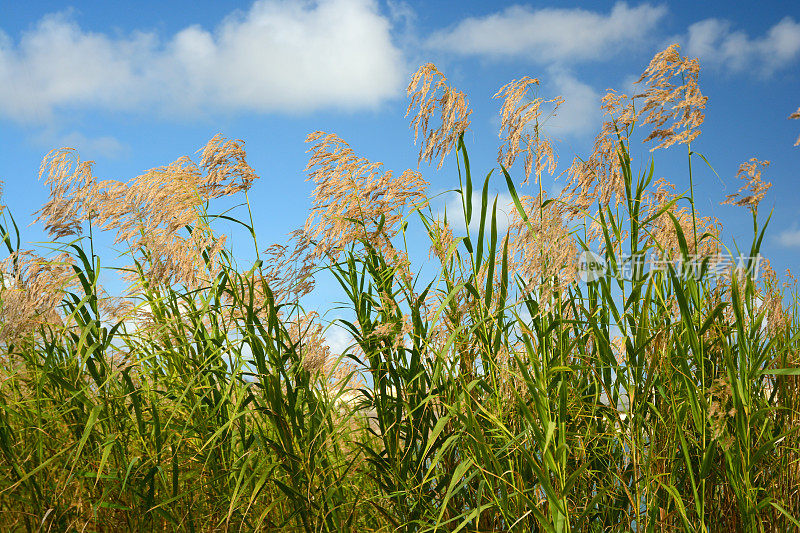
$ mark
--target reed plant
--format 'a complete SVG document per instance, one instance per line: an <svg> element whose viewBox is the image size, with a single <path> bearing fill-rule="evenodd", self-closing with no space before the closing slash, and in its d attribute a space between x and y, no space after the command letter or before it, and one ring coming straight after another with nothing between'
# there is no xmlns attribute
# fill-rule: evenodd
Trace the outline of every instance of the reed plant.
<svg viewBox="0 0 800 533"><path fill-rule="evenodd" d="M795 285L781 282L759 253L770 218L757 208L770 186L761 176L767 164L753 159L741 165L742 190L724 200L747 210L753 221L753 239L732 264L720 222L696 212L693 168L709 161L691 148L704 119L698 65L673 46L656 55L639 81L642 93L631 98L610 90L603 99L604 122L590 155L570 163L562 193L548 197L541 181L558 168L554 141L547 135L546 114L556 112L564 99L538 97L538 79L516 79L494 95L503 101L499 166L481 181L473 175L465 139L471 113L466 99L431 63L420 68L409 84L409 109L422 163L456 159L462 224L440 212L419 170L397 175L360 156L336 134L310 134L309 178L315 185L308 221L286 243L260 249L247 195L257 176L246 160L243 142L213 138L195 161L187 157L126 182L96 180L91 165L68 148L49 153L39 172L52 194L38 216L53 237L49 252L26 250L10 209L3 210L0 309L0 521L5 531L169 530L174 531L787 531L799 527L800 316ZM338 354L326 344L326 320L303 307L318 281L341 289L340 326L352 336L352 345ZM688 153L686 191L655 177L656 155L641 154L643 144ZM222 222L239 224L253 240L256 261L243 267L215 227ZM103 267L94 246L98 231L110 233L129 267ZM489 194L492 179L504 185L515 207L508 230L498 222L498 200ZM127 281L125 293L111 296L101 286L102 274L115 271ZM216 199L243 196L239 215L213 212ZM409 238L429 240L430 261L413 261ZM519 196L518 185L531 181L535 194Z"/></svg>

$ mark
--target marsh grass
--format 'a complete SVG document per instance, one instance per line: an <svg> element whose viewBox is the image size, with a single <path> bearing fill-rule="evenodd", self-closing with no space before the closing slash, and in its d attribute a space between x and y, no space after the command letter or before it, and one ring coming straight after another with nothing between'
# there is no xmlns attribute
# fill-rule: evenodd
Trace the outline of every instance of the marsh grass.
<svg viewBox="0 0 800 533"><path fill-rule="evenodd" d="M0 292L0 522L4 530L52 531L161 530L184 531L785 531L800 526L798 303L794 286L781 285L767 264L758 277L748 274L755 260L719 272L714 256L725 249L720 223L695 213L691 166L707 162L690 147L703 121L698 64L671 47L656 56L641 78L643 93L632 98L610 91L602 101L606 120L589 157L572 162L563 194L550 198L541 189L542 174L555 169L555 151L540 122L544 110L563 101L525 95L539 83L527 77L503 87L503 137L496 180L504 181L517 209L508 232L498 230L497 201L488 195L491 174L475 182L463 135L470 123L466 98L432 65L423 66L408 86L422 161L456 158L466 234L454 235L450 221L433 212L422 175L412 170L397 176L360 157L335 134L311 134L310 178L316 184L308 223L283 244L259 251L246 192L257 177L246 162L243 143L214 138L195 163L188 157L127 182L96 182L89 164L67 149L51 153L41 167L52 197L40 213L60 254L44 258L24 249L10 209L3 212L3 283ZM320 317L301 307L317 276L331 274L350 313L339 321L354 341L343 354L331 354ZM637 128L645 126L644 141L688 151L689 192L676 195L674 184L654 179L655 155L637 171L632 163ZM764 163L750 159L739 172L748 183L728 201L750 211L754 233L745 255L757 258L769 218L757 213L768 184L760 178ZM131 266L119 270L131 284L125 294L111 298L98 283L103 267L92 242L96 231L112 231ZM220 221L240 223L252 237L258 260L242 270L213 228ZM437 268L415 266L402 244L414 225L418 220ZM594 279L576 281L578 255L589 249L598 253L609 267ZM249 216L213 215L213 199L242 194ZM521 155L524 178L540 184L538 196L518 196L510 165ZM670 266L647 273L635 259L654 254ZM693 272L675 266L700 257Z"/></svg>

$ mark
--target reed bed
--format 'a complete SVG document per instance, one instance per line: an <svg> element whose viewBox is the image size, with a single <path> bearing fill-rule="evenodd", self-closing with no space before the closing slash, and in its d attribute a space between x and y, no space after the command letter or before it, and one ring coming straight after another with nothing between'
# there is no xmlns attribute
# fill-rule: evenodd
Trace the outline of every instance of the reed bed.
<svg viewBox="0 0 800 533"><path fill-rule="evenodd" d="M472 175L464 133L470 125L468 101L433 64L421 67L408 86L412 124L423 163L456 159L465 234L436 210L423 175L414 169L397 175L362 157L334 133L309 134L309 178L315 185L308 220L286 243L260 249L249 211L248 192L258 176L247 163L243 142L214 137L195 160L187 157L126 182L99 181L74 150L53 150L40 170L52 196L37 215L52 236L51 254L24 249L10 209L3 210L0 307L0 522L3 530L50 531L748 531L786 531L799 527L800 318L794 280L781 283L759 252L770 216L757 210L770 185L762 176L768 163L752 159L741 165L742 190L725 199L753 216L753 240L731 261L720 222L696 212L692 168L708 160L691 149L704 119L698 64L673 46L656 55L639 80L640 94L630 97L610 90L603 99L604 123L590 155L570 163L561 195L548 197L541 181L557 169L557 150L542 124L564 99L538 96L538 79L517 79L497 91L503 121L497 168L481 181ZM354 343L339 355L326 346L326 320L302 306L324 276L337 285L347 308L337 325L349 331ZM93 246L99 232L109 232L129 266L115 269L128 282L124 294L110 296L99 283L105 268ZM688 151L686 193L654 177L657 155L663 149ZM241 269L224 238L213 229L222 222L239 224L252 238L257 260ZM516 207L509 230L498 228L497 199L489 196L490 179L504 184ZM411 232L430 243L430 260L416 265L405 245ZM215 199L241 196L240 218L213 212ZM532 181L539 194L518 196L516 185Z"/></svg>

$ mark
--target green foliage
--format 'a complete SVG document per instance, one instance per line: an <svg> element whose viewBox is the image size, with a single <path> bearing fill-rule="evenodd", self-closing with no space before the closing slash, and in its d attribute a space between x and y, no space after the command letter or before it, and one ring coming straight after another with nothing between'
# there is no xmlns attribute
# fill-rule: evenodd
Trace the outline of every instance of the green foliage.
<svg viewBox="0 0 800 533"><path fill-rule="evenodd" d="M341 531L767 531L792 529L800 515L797 424L800 404L796 366L800 328L796 304L782 327L770 327L754 280L734 277L724 296L711 276L687 277L673 267L650 276L634 269L630 280L606 275L556 292L543 280L524 279L510 267L509 242L501 233L485 177L480 206L472 206L473 180L463 136L458 147L466 227L479 210L478 234L453 240L435 277L409 276L379 247L364 239L324 266L338 282L351 318L341 321L355 342L342 356L366 376L358 387L307 367L305 342L290 331L303 311L298 304L279 303L257 265L239 273L227 253L214 280L198 289L151 283L140 263L133 270L151 319L146 330L133 328L123 320L108 324L99 306L100 259L77 244L70 245L78 289L64 292L60 311L69 327L43 327L3 346L0 392L0 522L6 530ZM637 176L623 144L618 151L627 191L622 214L604 206L598 212L605 261L614 268L648 251L640 236L649 222L641 207L655 167ZM501 171L523 222L528 218L506 168ZM432 215L415 210L434 244L439 238ZM691 239L673 217L683 258L688 259ZM9 254L20 248L15 224L13 236L0 226ZM763 233L754 216L755 232L750 256L757 255Z"/></svg>

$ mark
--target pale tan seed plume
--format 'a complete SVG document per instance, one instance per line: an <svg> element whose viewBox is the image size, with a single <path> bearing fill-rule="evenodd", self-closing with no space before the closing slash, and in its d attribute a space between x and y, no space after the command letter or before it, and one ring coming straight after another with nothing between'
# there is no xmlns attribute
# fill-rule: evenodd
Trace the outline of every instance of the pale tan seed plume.
<svg viewBox="0 0 800 533"><path fill-rule="evenodd" d="M386 260L396 266L399 273L408 279L410 262L403 252L396 250L391 241L397 235L406 208L419 206L427 201L425 194L428 185L419 172L408 170L396 177L392 171L384 171L382 163L372 162L360 156L344 141L336 135L318 131L308 135L305 141L311 144L309 161L307 165L308 179L316 185L312 193L312 205L304 226L290 234L287 244L273 244L265 252L264 278L279 302L295 301L313 290L315 272L323 259L336 261L342 252L357 244L367 244L381 250Z"/></svg>
<svg viewBox="0 0 800 533"><path fill-rule="evenodd" d="M778 279L777 274L771 266L770 261L766 258L762 258L759 267L759 272L761 280L759 288L759 296L762 301L761 306L766 312L766 317L767 329L771 332L777 332L790 325L791 321L791 315L784 306L784 299Z"/></svg>
<svg viewBox="0 0 800 533"><path fill-rule="evenodd" d="M498 151L498 162L507 168L511 167L519 155L524 155L524 167L525 179L522 183L527 183L532 172L537 183L541 178L541 174L545 169L550 173L554 172L557 165L557 158L550 138L544 135L541 128L542 124L543 107L550 108L550 114L554 115L564 100L561 96L548 100L538 97L531 99L527 98L528 89L538 87L540 80L526 76L518 80L514 80L500 88L492 98L503 98L504 102L501 109L501 122L500 137L503 141Z"/></svg>
<svg viewBox="0 0 800 533"><path fill-rule="evenodd" d="M89 217L94 206L92 200L98 192L98 185L92 173L93 161L82 161L74 149L63 148L50 151L43 160L39 172L39 179L45 179L45 183L50 189L49 199L37 213L37 217L34 222L45 221L45 228L52 237L58 238L82 234L82 225Z"/></svg>
<svg viewBox="0 0 800 533"><path fill-rule="evenodd" d="M64 325L57 310L66 290L73 288L77 285L71 256L63 253L51 259L47 259L29 251L19 251L11 254L0 263L0 342L9 343L24 338L31 338L36 335L39 328Z"/></svg>
<svg viewBox="0 0 800 533"><path fill-rule="evenodd" d="M613 354L615 358L619 364L625 364L627 361L627 347L626 338L618 335L616 335L611 337L610 343L610 347Z"/></svg>
<svg viewBox="0 0 800 533"><path fill-rule="evenodd" d="M708 413L708 418L712 432L712 437L717 440L724 449L728 450L731 446L733 442L733 436L730 435L727 429L729 425L728 419L736 415L736 410L733 406L733 389L728 381L727 377L721 377L714 380L711 387L707 390L709 408Z"/></svg>
<svg viewBox="0 0 800 533"><path fill-rule="evenodd" d="M800 119L800 108L798 108L798 110L791 114L788 118L791 119ZM795 143L794 146L796 146L800 145L800 136L798 136L798 138Z"/></svg>
<svg viewBox="0 0 800 533"><path fill-rule="evenodd" d="M542 196L522 196L520 201L528 219L524 221L516 210L512 211L511 223L509 227L509 271L522 277L530 288L538 287L549 292L561 293L575 278L576 270L577 250L573 236L566 222L564 204L558 201L547 202L547 198L544 192Z"/></svg>
<svg viewBox="0 0 800 533"><path fill-rule="evenodd" d="M636 83L644 83L647 88L644 93L635 97L643 99L644 103L640 113L643 118L641 125L650 125L653 129L644 142L655 140L660 143L650 150L665 148L677 143L689 144L700 135L700 127L704 120L704 111L708 97L703 96L699 88L699 77L700 67L698 59L690 59L679 54L679 45L674 44L655 55L647 68Z"/></svg>
<svg viewBox="0 0 800 533"><path fill-rule="evenodd" d="M320 323L318 313L304 313L299 316L293 316L286 320L285 324L291 340L301 359L302 364L305 370L312 374L329 372L332 362L331 353L324 336L324 326Z"/></svg>
<svg viewBox="0 0 800 533"><path fill-rule="evenodd" d="M277 303L294 302L313 291L315 284L313 275L319 263L319 259L315 254L315 247L302 228L291 232L286 245L276 243L268 247L264 253L263 280L273 293L275 299ZM257 290L261 289L261 283L257 283Z"/></svg>
<svg viewBox="0 0 800 533"><path fill-rule="evenodd" d="M573 217L586 212L596 201L605 206L611 204L618 205L625 199L625 186L618 152L623 144L628 144L632 129L638 117L631 98L610 88L600 101L604 119L600 132L596 135L590 156L586 159L576 157L567 171L568 181L561 198L567 209L569 215Z"/></svg>
<svg viewBox="0 0 800 533"><path fill-rule="evenodd" d="M733 205L746 207L757 213L758 206L765 196L767 191L772 187L772 183L763 181L761 177L762 170L770 165L770 161L760 161L756 158L752 158L748 161L740 164L737 174L737 179L746 180L746 183L735 193L726 196L726 200L720 203L723 205Z"/></svg>
<svg viewBox="0 0 800 533"><path fill-rule="evenodd" d="M688 237L694 233L695 224L690 210L684 207L678 207L675 201L679 198L675 193L675 185L663 178L654 183L655 189L647 192L643 198L644 208L649 224L641 229L641 244L655 247L659 260L676 260L681 258L680 241L671 214L676 219L686 242L687 250L690 256L716 258L720 251L720 238L722 226L716 217L698 217L696 221L697 233L701 237L696 244L694 240Z"/></svg>
<svg viewBox="0 0 800 533"><path fill-rule="evenodd" d="M206 201L212 199L248 191L259 177L246 161L246 154L243 140L226 140L218 133L206 145L201 151L200 168L203 172L204 176L200 186L201 197Z"/></svg>
<svg viewBox="0 0 800 533"><path fill-rule="evenodd" d="M446 156L456 145L460 135L466 131L470 123L469 117L472 112L463 93L449 86L446 78L431 62L421 66L414 75L407 88L407 95L412 97L406 112L407 118L415 107L419 107L410 125L414 130L414 139L415 145L421 137L421 141L418 163L425 161L429 163L438 158L437 168L441 167ZM429 127L429 120L438 113L441 123L436 129Z"/></svg>
<svg viewBox="0 0 800 533"><path fill-rule="evenodd" d="M348 144L334 134L315 132L307 137L306 142L312 143L311 154L307 167L309 179L317 185L312 193L312 207L304 228L305 238L314 243L317 257L326 256L335 257L350 244L363 240L384 251L392 248L390 240L399 232L399 225L406 207L419 205L426 201L425 191L428 185L419 172L408 170L395 177L392 171L382 171L383 164L372 162L355 154Z"/></svg>
<svg viewBox="0 0 800 533"><path fill-rule="evenodd" d="M214 236L204 215L204 206L210 200L248 190L258 176L246 162L243 140L226 141L218 134L203 148L199 165L185 156L168 165L152 169L144 174L125 183L113 180L97 181L92 174L92 161L81 161L74 150L66 148L50 152L41 165L40 176L50 188L50 199L38 213L37 221L44 221L49 232L56 238L80 234L84 223L91 219L97 227L116 232L115 243L126 242L132 250L144 253L149 276L153 282L177 282L188 286L195 285L214 271L216 260L224 245L225 239ZM190 236L180 235L187 226L192 228ZM206 264L205 253L211 263Z"/></svg>
<svg viewBox="0 0 800 533"><path fill-rule="evenodd" d="M448 265L453 255L456 251L454 247L451 247L455 239L449 223L441 218L438 218L433 221L429 232L431 239L431 245L428 257L435 256L439 259L440 263L444 266Z"/></svg>
<svg viewBox="0 0 800 533"><path fill-rule="evenodd" d="M403 313L399 303L386 292L379 292L379 299L378 304L375 309L377 316L381 317L382 322L371 332L370 336L381 340L387 343L394 349L398 349L405 345L407 336L412 333L413 329L411 318L408 314Z"/></svg>

